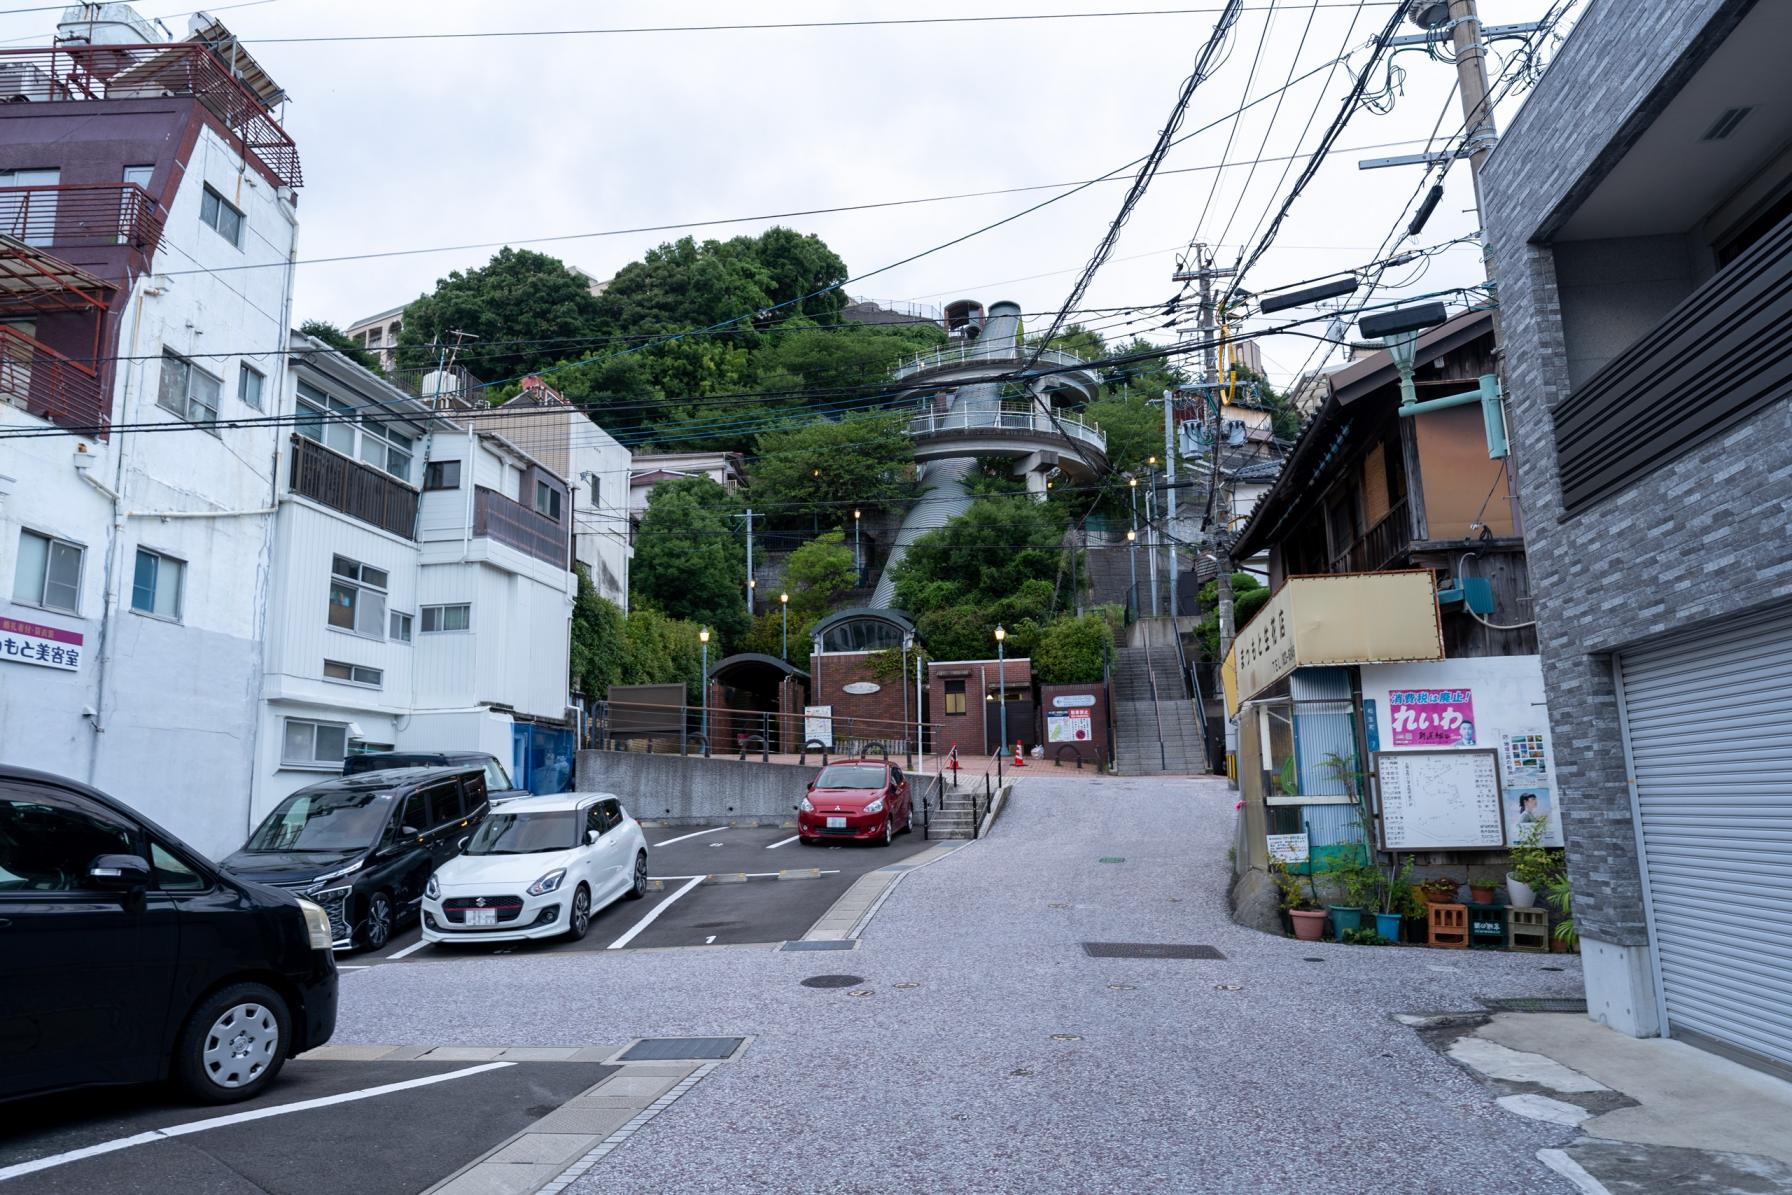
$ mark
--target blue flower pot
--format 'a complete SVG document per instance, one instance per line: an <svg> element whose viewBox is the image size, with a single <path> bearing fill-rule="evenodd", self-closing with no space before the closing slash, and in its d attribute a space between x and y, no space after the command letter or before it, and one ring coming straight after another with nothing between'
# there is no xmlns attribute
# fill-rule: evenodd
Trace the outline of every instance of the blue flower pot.
<svg viewBox="0 0 1792 1195"><path fill-rule="evenodd" d="M1337 906L1328 906L1334 939L1341 942L1344 932L1361 928L1363 910L1359 907Z"/></svg>
<svg viewBox="0 0 1792 1195"><path fill-rule="evenodd" d="M1402 917L1399 913L1379 913L1375 913L1376 931L1385 942L1396 943L1400 941Z"/></svg>

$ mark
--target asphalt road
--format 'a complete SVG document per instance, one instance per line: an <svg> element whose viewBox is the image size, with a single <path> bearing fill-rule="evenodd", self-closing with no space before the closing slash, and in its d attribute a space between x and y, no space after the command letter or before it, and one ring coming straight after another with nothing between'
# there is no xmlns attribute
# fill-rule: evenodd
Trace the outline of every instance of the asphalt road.
<svg viewBox="0 0 1792 1195"><path fill-rule="evenodd" d="M425 1190L619 1068L595 1063L519 1063L492 1068L461 1062L354 1062L294 1060L262 1098L222 1107L195 1106L162 1086L85 1092L9 1104L0 1133L0 1190L10 1195L90 1195L94 1192L159 1191L216 1195L384 1195ZM243 1121L242 1115L432 1078L435 1083ZM60 1157L60 1164L10 1179L4 1177L10 1166ZM154 1130L176 1134L119 1147L119 1143Z"/></svg>
<svg viewBox="0 0 1792 1195"><path fill-rule="evenodd" d="M345 967L490 955L533 954L777 942L801 937L862 874L901 861L931 845L918 830L896 838L889 846L855 843L806 847L796 840L794 828L666 827L647 829L651 875L657 888L640 901L621 900L594 914L589 934L577 944L559 938L533 942L429 945L413 924L378 953L338 956ZM821 875L780 878L780 873L813 870ZM744 880L708 878L746 876Z"/></svg>

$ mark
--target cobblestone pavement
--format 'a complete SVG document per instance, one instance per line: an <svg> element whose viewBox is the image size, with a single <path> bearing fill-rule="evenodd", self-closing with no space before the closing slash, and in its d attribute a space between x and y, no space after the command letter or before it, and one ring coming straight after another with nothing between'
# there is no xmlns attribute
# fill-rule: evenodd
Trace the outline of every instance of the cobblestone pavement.
<svg viewBox="0 0 1792 1195"><path fill-rule="evenodd" d="M337 1042L576 1044L646 1035L752 1035L747 1051L709 1076L572 1187L572 1191L709 1192L1059 1191L1488 1193L1572 1191L1533 1156L1572 1134L1500 1111L1489 1092L1390 1018L1393 1013L1475 1009L1474 996L1576 996L1581 990L1576 958L1307 944L1258 934L1230 922L1224 896L1234 797L1216 780L1024 778L993 835L905 876L852 952L786 953L743 949L496 957L376 968L347 977ZM1091 959L1084 940L1214 945L1224 960ZM798 981L825 972L863 977L850 987L817 990Z"/></svg>

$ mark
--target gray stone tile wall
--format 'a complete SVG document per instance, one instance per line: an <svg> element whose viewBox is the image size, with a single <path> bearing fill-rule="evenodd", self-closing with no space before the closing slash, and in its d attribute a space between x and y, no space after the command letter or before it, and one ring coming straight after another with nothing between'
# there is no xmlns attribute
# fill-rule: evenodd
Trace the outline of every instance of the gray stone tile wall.
<svg viewBox="0 0 1792 1195"><path fill-rule="evenodd" d="M1500 302L1509 402L1563 809L1570 846L1577 921L1582 934L1621 946L1647 941L1611 663L1614 648L1792 597L1792 404L1781 402L1721 437L1706 442L1572 519L1562 520L1550 411L1569 393L1568 360L1552 250L1533 241L1576 188L1632 140L1659 84L1673 74L1699 38L1720 34L1749 6L1732 0L1595 0L1488 163L1483 179L1489 240Z"/></svg>

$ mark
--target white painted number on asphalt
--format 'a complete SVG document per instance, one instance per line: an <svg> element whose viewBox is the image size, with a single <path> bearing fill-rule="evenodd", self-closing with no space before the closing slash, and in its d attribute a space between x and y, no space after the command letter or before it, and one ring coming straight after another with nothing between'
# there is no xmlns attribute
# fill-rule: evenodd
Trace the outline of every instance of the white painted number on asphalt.
<svg viewBox="0 0 1792 1195"><path fill-rule="evenodd" d="M711 935L705 938L705 944L713 944L716 938L716 935Z"/></svg>

